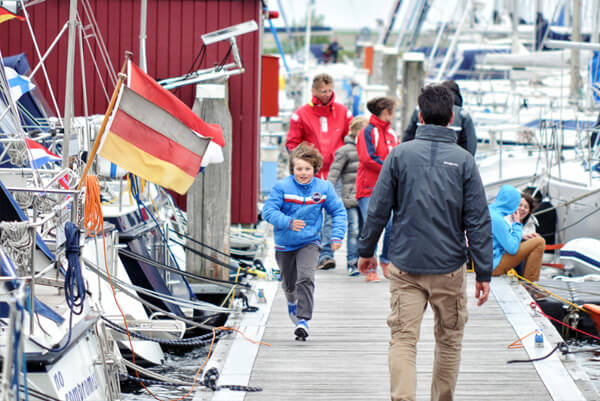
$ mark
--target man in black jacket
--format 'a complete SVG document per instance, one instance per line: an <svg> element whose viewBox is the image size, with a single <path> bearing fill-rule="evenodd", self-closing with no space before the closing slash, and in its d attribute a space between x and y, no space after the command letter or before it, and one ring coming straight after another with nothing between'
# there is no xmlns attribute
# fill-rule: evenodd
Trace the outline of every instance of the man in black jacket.
<svg viewBox="0 0 600 401"><path fill-rule="evenodd" d="M477 148L477 138L474 124L470 115L467 111L462 108L463 102L462 96L458 84L451 79L440 84L450 90L453 96L454 104L453 108L454 118L450 126L456 132L458 144L474 156ZM414 139L417 129L419 121L419 111L416 107L412 115L408 125L403 134L402 142L407 142Z"/></svg>
<svg viewBox="0 0 600 401"><path fill-rule="evenodd" d="M436 344L431 393L431 400L452 400L457 379L464 328L467 318L466 279L466 233L476 275L475 295L480 306L487 301L492 267L492 245L491 222L484 190L476 164L471 154L457 145L455 132L448 127L453 117L451 92L445 86L433 85L423 89L418 101L420 110L419 117L422 125L418 127L415 140L401 144L392 150L385 161L369 204L368 215L359 240L359 270L364 273L378 264L373 255L377 241L393 210L392 241L390 248L390 270L391 312L387 320L391 333L389 360L392 401L416 399L416 347L423 315L428 302L434 311Z"/></svg>

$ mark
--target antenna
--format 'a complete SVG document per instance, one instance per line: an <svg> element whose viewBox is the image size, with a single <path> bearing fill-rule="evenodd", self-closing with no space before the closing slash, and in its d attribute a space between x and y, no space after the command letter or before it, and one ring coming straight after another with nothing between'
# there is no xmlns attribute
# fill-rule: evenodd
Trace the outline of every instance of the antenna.
<svg viewBox="0 0 600 401"><path fill-rule="evenodd" d="M223 40L236 38L234 37L255 31L259 28L254 20L250 20L245 22L218 30L202 35L201 37L205 45L209 45Z"/></svg>
<svg viewBox="0 0 600 401"><path fill-rule="evenodd" d="M253 19L245 22L208 33L202 35L201 38L205 46L226 40L230 41L232 55L235 62L223 65L218 65L212 68L200 70L179 77L169 78L159 81L160 85L167 89L171 89L186 85L197 83L199 82L243 73L245 70L243 66L236 40L237 36L252 32L258 29L257 24Z"/></svg>

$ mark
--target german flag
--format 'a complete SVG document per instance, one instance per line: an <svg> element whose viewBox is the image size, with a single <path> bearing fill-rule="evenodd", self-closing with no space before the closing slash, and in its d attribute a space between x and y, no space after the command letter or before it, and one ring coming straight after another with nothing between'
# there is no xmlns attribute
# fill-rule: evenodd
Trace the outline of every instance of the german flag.
<svg viewBox="0 0 600 401"><path fill-rule="evenodd" d="M197 134L166 110L146 99L127 87L123 87L106 136L100 149L100 154L120 167L145 179L181 194L186 193L200 170L203 157L211 140Z"/></svg>
<svg viewBox="0 0 600 401"><path fill-rule="evenodd" d="M25 18L17 15L2 7L0 7L0 23L13 19L17 19L23 21L25 20Z"/></svg>

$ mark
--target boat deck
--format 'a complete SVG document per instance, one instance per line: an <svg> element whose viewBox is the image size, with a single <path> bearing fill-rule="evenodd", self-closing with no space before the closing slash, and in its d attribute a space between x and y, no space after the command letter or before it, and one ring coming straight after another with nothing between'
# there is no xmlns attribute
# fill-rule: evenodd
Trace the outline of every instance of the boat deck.
<svg viewBox="0 0 600 401"><path fill-rule="evenodd" d="M285 299L276 282L259 282L258 286L263 288L268 301L255 316L245 316L238 322L241 329L252 338L260 338L272 347L251 345L240 337L224 340L218 345L210 365L219 367L221 374L219 384L236 384L262 387L262 392L250 393L221 390L214 393L204 390L196 393L194 400L262 401L307 400L389 400L388 343L390 334L386 324L389 307L389 286L386 280L378 283L366 283L363 277L347 277L343 254L336 255L338 269L316 272L315 313L310 324L310 336L306 342L294 341L293 324L288 319ZM477 307L474 298L474 274L468 274L469 318L465 332L461 366L456 392L456 400L566 400L570 401L600 399L594 388L573 358L566 360L557 352L542 362L507 364L510 359L527 359L548 354L560 339L551 325L528 310L528 294L517 284L511 283L507 277L494 278L490 300L481 307ZM417 355L417 400L429 400L434 344L432 311L428 308L423 321ZM533 335L524 340L525 348L509 350L508 345L538 327L543 328L546 340L543 348L535 348Z"/></svg>

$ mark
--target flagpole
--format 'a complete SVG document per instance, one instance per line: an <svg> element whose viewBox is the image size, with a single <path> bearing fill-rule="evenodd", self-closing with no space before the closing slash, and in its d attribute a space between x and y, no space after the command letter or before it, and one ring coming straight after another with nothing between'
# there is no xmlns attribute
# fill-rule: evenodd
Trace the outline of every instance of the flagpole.
<svg viewBox="0 0 600 401"><path fill-rule="evenodd" d="M121 86L126 75L125 73L127 68L128 63L133 53L129 51L125 51L125 61L121 71L118 75L118 80L107 110L105 115L97 137L96 138L92 149L89 155L77 188L78 192L82 187L85 179L98 150L109 118L114 108Z"/></svg>

